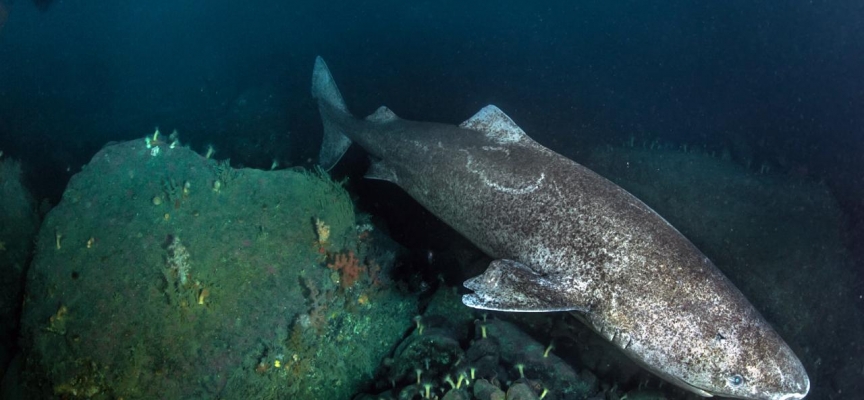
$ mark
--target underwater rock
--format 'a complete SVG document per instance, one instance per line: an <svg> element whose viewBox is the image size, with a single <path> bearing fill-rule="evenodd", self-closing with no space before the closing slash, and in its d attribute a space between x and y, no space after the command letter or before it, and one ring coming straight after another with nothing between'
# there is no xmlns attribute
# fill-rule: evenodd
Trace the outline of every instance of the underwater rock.
<svg viewBox="0 0 864 400"><path fill-rule="evenodd" d="M461 348L459 342L450 333L448 329L432 326L424 326L421 334L421 329L417 329L400 343L395 352L387 374L390 381L396 382L417 380L421 380L425 377L437 377L447 373L453 365L464 357L464 352Z"/></svg>
<svg viewBox="0 0 864 400"><path fill-rule="evenodd" d="M0 160L0 379L4 376L7 367L15 350L18 333L18 316L20 307L25 267L30 258L36 233L39 226L39 217L35 211L35 202L32 196L22 183L22 168L18 162L6 157Z"/></svg>
<svg viewBox="0 0 864 400"><path fill-rule="evenodd" d="M506 394L506 400L537 400L538 396L527 384L523 383L517 383L510 386Z"/></svg>
<svg viewBox="0 0 864 400"><path fill-rule="evenodd" d="M399 392L398 399L401 400L407 400L418 399L423 398L424 388L419 384L412 384L414 385L409 385L405 387Z"/></svg>
<svg viewBox="0 0 864 400"><path fill-rule="evenodd" d="M491 319L472 320L473 312L463 313L452 305L462 305L458 294L447 287L441 287L433 296L423 316L415 318L416 325L412 333L403 339L392 356L384 361L379 373L377 398L393 398L392 392L398 393L399 400L432 397L458 399L500 399L509 398L535 399L543 395L549 399L583 399L597 392L597 379L588 370L578 373L564 361L512 323ZM443 314L448 313L452 316L446 319ZM427 385L430 395L426 395Z"/></svg>
<svg viewBox="0 0 864 400"><path fill-rule="evenodd" d="M597 391L597 379L590 371L584 370L579 374L566 362L551 352L546 353L546 347L538 342L511 323L498 320L490 320L483 322L478 322L478 330L485 328L487 338L492 338L499 343L500 353L502 363L507 365L511 372L510 376L524 375L525 378L542 382L542 387L562 398L585 398Z"/></svg>
<svg viewBox="0 0 864 400"><path fill-rule="evenodd" d="M628 400L665 400L669 398L666 394L659 390L653 389L637 389L626 393L622 398L626 398Z"/></svg>
<svg viewBox="0 0 864 400"><path fill-rule="evenodd" d="M448 335L461 342L468 339L470 330L465 328L470 327L475 318L475 310L464 305L461 300L461 295L455 287L451 287L441 286L432 296L423 314L423 319L427 324L448 330Z"/></svg>
<svg viewBox="0 0 864 400"><path fill-rule="evenodd" d="M470 400L471 398L469 394L465 390L461 389L452 389L448 391L442 398L442 400Z"/></svg>
<svg viewBox="0 0 864 400"><path fill-rule="evenodd" d="M474 384L473 393L476 399L483 400L502 400L506 398L505 392L501 390L498 386L494 385L485 379L478 379Z"/></svg>
<svg viewBox="0 0 864 400"><path fill-rule="evenodd" d="M399 248L378 233L359 235L351 200L343 188L321 172L271 171L232 168L181 147L174 148L153 138L104 147L81 172L72 178L60 204L49 213L41 229L35 259L27 277L27 298L22 319L26 398L75 397L141 399L168 398L351 398L372 376L378 363L411 326L416 310L416 297L402 294L387 278ZM351 285L343 283L342 275L350 265ZM319 236L321 223L330 231L325 241Z"/></svg>
<svg viewBox="0 0 864 400"><path fill-rule="evenodd" d="M473 312L461 304L460 296L450 288L442 287L432 296L423 316L414 317L415 325L414 330L398 344L392 356L386 359L378 373L383 379L377 383L380 389L394 385L418 385L422 388L422 382L427 381L436 382L436 388L449 387L444 378L449 374L451 381L455 382L459 377L453 373L454 366L466 358L461 343L469 338L467 327Z"/></svg>

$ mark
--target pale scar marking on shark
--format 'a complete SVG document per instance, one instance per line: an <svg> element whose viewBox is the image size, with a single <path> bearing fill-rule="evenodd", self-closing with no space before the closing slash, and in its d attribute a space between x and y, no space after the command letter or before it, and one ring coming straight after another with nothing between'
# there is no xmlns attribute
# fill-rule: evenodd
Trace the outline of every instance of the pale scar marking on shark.
<svg viewBox="0 0 864 400"><path fill-rule="evenodd" d="M509 149L501 147L486 146L482 146L481 149L492 152L502 152L507 156L511 155Z"/></svg>
<svg viewBox="0 0 864 400"><path fill-rule="evenodd" d="M528 185L522 188L505 186L491 179L486 172L481 169L474 168L472 164L474 163L473 157L466 152L466 161L465 166L468 171L478 176L485 185L494 189L497 191L513 195L523 195L531 193L540 188L545 178L545 173L541 173L534 183Z"/></svg>

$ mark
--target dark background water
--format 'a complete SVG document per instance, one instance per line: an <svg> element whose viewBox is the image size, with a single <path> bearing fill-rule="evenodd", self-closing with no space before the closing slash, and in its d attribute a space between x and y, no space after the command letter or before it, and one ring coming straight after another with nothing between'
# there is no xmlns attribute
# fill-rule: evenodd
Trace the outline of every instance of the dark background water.
<svg viewBox="0 0 864 400"><path fill-rule="evenodd" d="M489 102L498 105L538 141L571 157L584 147L628 142L659 142L724 154L742 165L826 183L846 213L848 245L861 256L864 233L864 3L857 1L763 2L686 2L655 4L651 2L526 2L386 1L315 2L191 0L124 3L57 1L44 13L26 1L15 1L0 37L0 151L24 162L35 195L57 202L67 180L106 142L142 138L159 126L165 134L177 128L184 142L201 151L212 142L219 158L231 158L234 164L267 169L276 158L284 165L309 165L316 155L321 132L316 107L309 95L310 70L316 54L326 58L350 107L360 116L385 103L403 118L458 123Z"/></svg>
<svg viewBox="0 0 864 400"><path fill-rule="evenodd" d="M56 1L43 12L28 1L0 1L10 14L0 34L0 151L22 161L35 196L57 203L68 180L107 142L143 138L159 126L164 135L177 128L182 141L203 153L209 143L217 148L216 158L231 158L232 164L267 169L275 158L282 166L313 165L322 134L317 108L309 93L311 69L316 54L325 57L351 110L363 116L384 103L405 119L459 123L490 102L504 110L535 140L578 161L580 152L597 146L652 143L713 153L752 169L825 184L843 209L845 244L857 255L858 283L853 284L859 309L864 303L864 69L864 3L857 1L761 2L743 1L667 2L621 1L617 2L417 1L369 1L321 2L193 0L186 1L108 2ZM369 211L386 214L401 243L420 247L443 228L394 186L370 183L353 187ZM362 151L354 150L336 173L359 178L365 163ZM422 241L410 236L410 228L426 235ZM412 225L399 227L410 216Z"/></svg>
<svg viewBox="0 0 864 400"><path fill-rule="evenodd" d="M659 5L635 1L598 4L503 2L366 2L198 1L117 4L59 1L42 14L29 2L15 2L0 40L0 137L5 152L52 172L74 171L107 141L141 137L159 126L166 132L178 128L184 140L200 148L212 141L237 163L267 167L275 156L292 165L314 156L320 129L308 89L313 56L324 55L336 75L347 101L358 115L385 103L405 118L459 122L487 103L498 104L539 141L560 149L586 141L619 143L633 137L730 150L735 158L829 180L841 198L853 204L862 197L843 193L861 182L864 112L864 6L859 2L700 2ZM63 185L38 181L40 194L56 198Z"/></svg>

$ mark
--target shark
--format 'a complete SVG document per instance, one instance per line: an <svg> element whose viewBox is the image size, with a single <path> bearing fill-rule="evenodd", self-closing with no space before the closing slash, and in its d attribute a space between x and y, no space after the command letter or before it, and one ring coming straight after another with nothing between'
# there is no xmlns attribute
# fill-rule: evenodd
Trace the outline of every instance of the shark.
<svg viewBox="0 0 864 400"><path fill-rule="evenodd" d="M365 177L392 182L493 259L484 273L465 281L464 286L473 292L463 296L463 304L478 309L512 312L570 312L637 363L666 381L704 397L718 396L757 400L791 400L804 398L811 388L807 372L791 348L723 273L684 236L655 211L627 191L589 169L532 140L507 114L490 104L459 125L405 120L383 105L366 118L355 118L349 111L326 63L318 56L313 71L311 92L318 105L324 132L318 163L325 169L332 169L353 142L363 147L374 161Z"/></svg>

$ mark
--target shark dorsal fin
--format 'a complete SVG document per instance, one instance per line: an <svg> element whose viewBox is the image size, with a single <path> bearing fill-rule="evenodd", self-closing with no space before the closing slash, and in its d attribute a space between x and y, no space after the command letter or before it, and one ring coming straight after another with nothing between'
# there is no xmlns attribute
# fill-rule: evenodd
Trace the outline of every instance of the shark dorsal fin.
<svg viewBox="0 0 864 400"><path fill-rule="evenodd" d="M482 133L491 139L501 144L513 143L518 142L527 136L523 130L517 125L502 111L494 105L487 105L470 118L459 125L461 128L474 130Z"/></svg>
<svg viewBox="0 0 864 400"><path fill-rule="evenodd" d="M385 106L380 106L376 111L365 118L367 121L376 122L389 122L398 119L398 116L391 110Z"/></svg>

